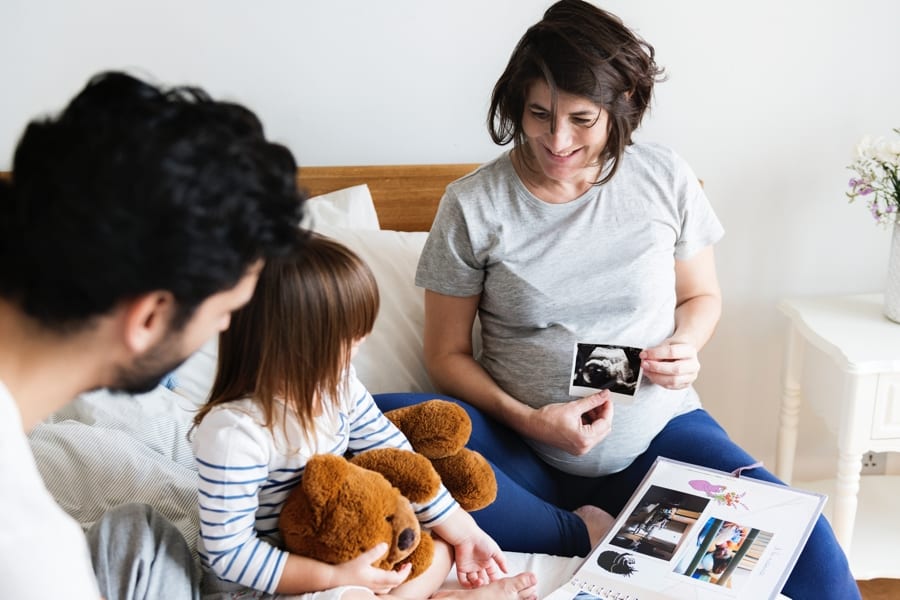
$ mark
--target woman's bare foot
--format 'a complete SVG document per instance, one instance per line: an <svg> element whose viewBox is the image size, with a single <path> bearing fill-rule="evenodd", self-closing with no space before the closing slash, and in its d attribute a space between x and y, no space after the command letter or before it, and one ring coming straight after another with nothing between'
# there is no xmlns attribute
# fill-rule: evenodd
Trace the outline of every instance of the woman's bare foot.
<svg viewBox="0 0 900 600"><path fill-rule="evenodd" d="M585 505L572 511L583 520L588 530L590 541L592 547L599 543L609 530L614 522L614 518L608 513L598 507L591 505Z"/></svg>
<svg viewBox="0 0 900 600"><path fill-rule="evenodd" d="M503 578L481 587L469 589L451 589L437 592L431 597L445 599L455 598L459 600L537 600L537 578L533 573L524 572L517 575Z"/></svg>

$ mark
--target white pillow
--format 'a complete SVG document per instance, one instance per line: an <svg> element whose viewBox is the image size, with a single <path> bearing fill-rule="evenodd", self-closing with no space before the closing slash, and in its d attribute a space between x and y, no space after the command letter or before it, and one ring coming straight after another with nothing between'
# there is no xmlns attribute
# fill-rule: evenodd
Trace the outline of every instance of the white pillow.
<svg viewBox="0 0 900 600"><path fill-rule="evenodd" d="M218 336L214 336L192 355L168 377L163 381L163 385L191 401L197 408L206 402L214 380L217 361Z"/></svg>
<svg viewBox="0 0 900 600"><path fill-rule="evenodd" d="M359 255L371 268L378 284L380 296L380 308L373 330L352 360L358 376L371 393L394 392L435 392L434 387L428 377L423 359L424 290L415 286L414 279L419 256L428 234L424 232L376 231L324 226L317 231L342 243Z"/></svg>
<svg viewBox="0 0 900 600"><path fill-rule="evenodd" d="M322 226L331 226L372 230L379 230L380 226L371 194L367 184L362 184L310 198L305 204L305 214L301 226L305 228L315 230Z"/></svg>
<svg viewBox="0 0 900 600"><path fill-rule="evenodd" d="M373 330L352 360L358 376L371 393L392 392L435 392L429 379L423 362L424 290L415 286L414 280L418 259L428 234L424 232L405 232L382 230L345 228L319 223L315 230L342 243L359 255L371 268L378 284L380 296L380 308ZM217 338L213 338L183 364L167 381L167 386L199 405L205 402L213 382L216 365Z"/></svg>

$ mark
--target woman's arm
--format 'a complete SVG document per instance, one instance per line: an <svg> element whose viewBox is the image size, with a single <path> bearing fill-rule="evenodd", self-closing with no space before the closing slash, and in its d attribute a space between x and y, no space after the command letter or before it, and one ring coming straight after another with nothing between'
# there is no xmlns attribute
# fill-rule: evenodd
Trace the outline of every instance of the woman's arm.
<svg viewBox="0 0 900 600"><path fill-rule="evenodd" d="M676 290L675 329L672 335L660 345L647 349L641 353L643 372L653 382L670 389L680 389L688 386L696 380L700 367L698 353L712 336L721 315L721 295L715 265L713 246L708 246L687 260L675 262Z"/></svg>
<svg viewBox="0 0 900 600"><path fill-rule="evenodd" d="M474 321L480 299L479 295L464 297L447 296L426 289L425 299L424 360L432 381L443 392L464 400L525 436L550 444L576 455L585 453L608 435L612 420L612 404L606 391L566 403L556 403L535 409L506 393L474 359L471 338Z"/></svg>
<svg viewBox="0 0 900 600"><path fill-rule="evenodd" d="M533 410L503 391L473 358L472 330L480 296L459 297L440 294L426 289L425 294L424 361L430 377L441 391L464 400L501 421L510 425L524 423Z"/></svg>

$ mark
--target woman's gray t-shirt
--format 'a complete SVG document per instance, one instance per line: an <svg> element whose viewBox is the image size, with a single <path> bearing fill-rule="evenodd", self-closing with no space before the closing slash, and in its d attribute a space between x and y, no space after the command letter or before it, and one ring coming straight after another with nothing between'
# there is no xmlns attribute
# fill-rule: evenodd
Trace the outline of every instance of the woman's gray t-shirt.
<svg viewBox="0 0 900 600"><path fill-rule="evenodd" d="M723 230L691 168L672 151L659 145L637 144L627 148L614 179L565 204L549 204L531 195L513 169L508 152L448 186L417 267L416 285L441 294L455 296L480 295L479 313L483 349L477 359L502 389L532 408L574 399L568 394L574 343L583 342L648 348L665 340L674 332L675 288L674 261L686 259L722 238ZM624 470L671 418L701 406L695 389L667 390L644 379L632 402L616 404L612 433L586 455L575 456L533 440L526 440L546 462L565 472L585 476L602 475Z"/></svg>

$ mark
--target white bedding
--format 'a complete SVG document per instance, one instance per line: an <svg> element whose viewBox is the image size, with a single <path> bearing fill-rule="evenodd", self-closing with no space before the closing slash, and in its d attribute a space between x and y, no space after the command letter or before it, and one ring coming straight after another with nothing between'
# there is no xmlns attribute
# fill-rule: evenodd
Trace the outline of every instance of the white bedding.
<svg viewBox="0 0 900 600"><path fill-rule="evenodd" d="M33 430L30 438L37 465L49 490L63 508L85 527L90 526L107 509L125 502L143 502L156 507L183 532L192 548L196 545L199 524L196 507L196 471L190 446L186 437L194 407L190 401L160 385L149 394L138 396L114 395L104 391L85 394Z"/></svg>

